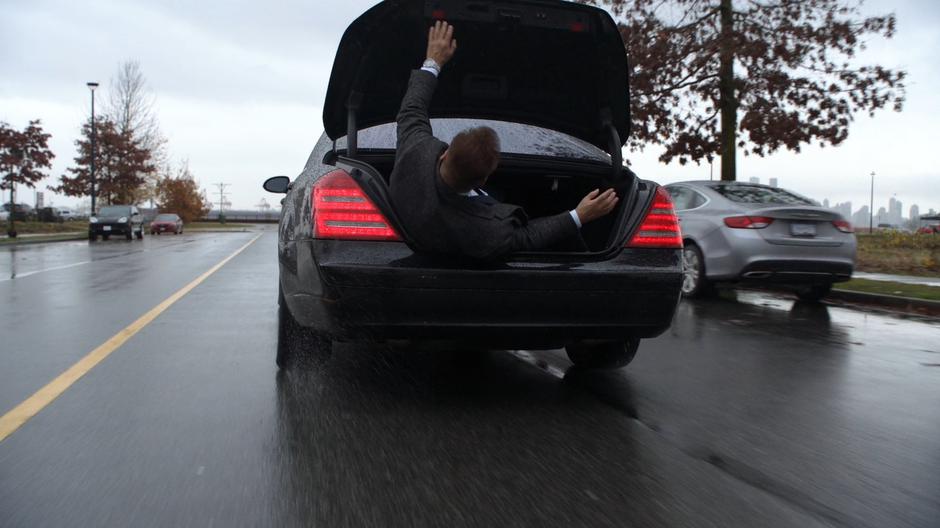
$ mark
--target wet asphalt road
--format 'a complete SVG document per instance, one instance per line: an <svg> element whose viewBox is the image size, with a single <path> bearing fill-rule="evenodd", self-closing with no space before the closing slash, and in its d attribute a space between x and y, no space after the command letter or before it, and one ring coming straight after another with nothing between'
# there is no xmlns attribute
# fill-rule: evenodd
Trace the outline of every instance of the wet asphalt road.
<svg viewBox="0 0 940 528"><path fill-rule="evenodd" d="M279 374L273 362L276 336L276 238L272 229L157 318L0 444L0 526L697 526L940 526L940 322L804 304L773 295L740 292L736 298L682 303L672 331L641 346L637 360L623 371L596 373L573 370L561 351L457 351L432 348L339 344L322 368ZM0 249L0 414L5 413L117 332L253 238L255 233L195 233L177 237L146 237L143 242L61 243Z"/></svg>

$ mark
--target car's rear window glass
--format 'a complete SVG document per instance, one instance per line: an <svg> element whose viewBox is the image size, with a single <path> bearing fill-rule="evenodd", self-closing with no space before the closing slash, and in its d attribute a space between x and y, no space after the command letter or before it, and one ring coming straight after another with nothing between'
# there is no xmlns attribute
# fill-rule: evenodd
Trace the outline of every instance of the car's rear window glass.
<svg viewBox="0 0 940 528"><path fill-rule="evenodd" d="M170 214L161 214L156 216L155 221L175 221L176 219L176 215Z"/></svg>
<svg viewBox="0 0 940 528"><path fill-rule="evenodd" d="M99 215L104 216L113 216L130 215L130 207L114 206L106 206L99 211Z"/></svg>
<svg viewBox="0 0 940 528"><path fill-rule="evenodd" d="M610 162L610 158L605 152L586 142L559 132L534 126L516 123L490 120L455 118L431 119L433 134L440 140L448 143L460 132L466 129L479 126L489 126L496 131L500 139L502 153L544 156L572 159ZM396 148L396 123L388 123L360 130L358 137L358 148L363 149L391 150ZM346 149L346 137L337 139L337 149Z"/></svg>
<svg viewBox="0 0 940 528"><path fill-rule="evenodd" d="M817 205L812 200L778 188L759 186L734 184L736 185L715 185L711 188L729 200L740 203L763 204L808 205Z"/></svg>
<svg viewBox="0 0 940 528"><path fill-rule="evenodd" d="M671 186L666 188L673 201L674 206L676 210L684 210L693 209L699 207L705 203L705 199L702 195L695 191L686 187L680 186Z"/></svg>

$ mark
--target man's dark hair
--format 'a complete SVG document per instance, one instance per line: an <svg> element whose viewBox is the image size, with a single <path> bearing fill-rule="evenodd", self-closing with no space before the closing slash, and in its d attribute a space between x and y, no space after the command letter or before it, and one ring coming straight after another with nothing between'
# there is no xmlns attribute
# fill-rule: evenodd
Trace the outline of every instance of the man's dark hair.
<svg viewBox="0 0 940 528"><path fill-rule="evenodd" d="M456 135L450 143L447 153L447 159L448 167L457 185L463 189L468 190L482 185L490 174L494 171L499 162L500 142L497 133L490 127L482 126L465 130Z"/></svg>

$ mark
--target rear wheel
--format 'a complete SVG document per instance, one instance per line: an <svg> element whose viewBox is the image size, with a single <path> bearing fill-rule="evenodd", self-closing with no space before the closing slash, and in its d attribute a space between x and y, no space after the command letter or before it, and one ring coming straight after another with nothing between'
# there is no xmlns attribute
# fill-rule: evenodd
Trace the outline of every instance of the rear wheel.
<svg viewBox="0 0 940 528"><path fill-rule="evenodd" d="M131 229L129 229L125 234L126 239L129 240L133 240L134 236L133 230Z"/></svg>
<svg viewBox="0 0 940 528"><path fill-rule="evenodd" d="M798 289L796 293L798 298L804 301L818 302L819 301L829 294L832 288L832 283L826 284L805 286Z"/></svg>
<svg viewBox="0 0 940 528"><path fill-rule="evenodd" d="M97 235L93 233L89 233L89 241L95 242L95 240L96 242L98 237Z"/></svg>
<svg viewBox="0 0 940 528"><path fill-rule="evenodd" d="M630 363L636 355L639 343L639 338L632 338L624 341L601 343L579 343L566 346L566 354L575 366L593 369L615 369L623 367Z"/></svg>
<svg viewBox="0 0 940 528"><path fill-rule="evenodd" d="M278 314L278 338L276 358L276 364L280 369L306 368L315 367L325 362L332 350L332 340L328 337L299 325L290 313L286 303L279 301Z"/></svg>
<svg viewBox="0 0 940 528"><path fill-rule="evenodd" d="M138 240L142 240L144 235L143 230L141 227L136 233L136 237Z"/></svg>
<svg viewBox="0 0 940 528"><path fill-rule="evenodd" d="M714 287L707 279L705 273L704 257L698 246L690 242L685 245L682 252L683 274L683 280L681 290L683 296L691 298L707 296L714 293Z"/></svg>

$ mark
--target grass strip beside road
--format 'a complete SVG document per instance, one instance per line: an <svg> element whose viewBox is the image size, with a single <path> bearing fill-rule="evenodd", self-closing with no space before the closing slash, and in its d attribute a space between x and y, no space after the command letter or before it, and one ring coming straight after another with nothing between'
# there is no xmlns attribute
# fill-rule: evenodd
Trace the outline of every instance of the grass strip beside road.
<svg viewBox="0 0 940 528"><path fill-rule="evenodd" d="M73 221L59 222L15 221L15 228L18 234L48 234L81 231L87 231L88 227L87 219L84 221L74 220ZM0 222L3 228L4 234L9 226L8 222Z"/></svg>
<svg viewBox="0 0 940 528"><path fill-rule="evenodd" d="M906 275L925 276L940 276L940 235L892 232L869 234L861 233L857 234L858 250L856 268L860 271Z"/></svg>
<svg viewBox="0 0 940 528"><path fill-rule="evenodd" d="M24 401L2 416L0 416L0 443L57 398L76 382L166 310L256 241L262 235L259 233L241 247L140 317L135 321L110 338Z"/></svg>
<svg viewBox="0 0 940 528"><path fill-rule="evenodd" d="M859 292L934 301L940 301L940 287L924 285L907 284L895 282L881 281L862 279L852 279L852 280L834 285L834 288L838 290Z"/></svg>
<svg viewBox="0 0 940 528"><path fill-rule="evenodd" d="M0 239L0 246L48 242L66 241L75 240L88 239L87 231L78 233L77 232L69 233L29 236L27 237L20 236L16 238L4 238Z"/></svg>

